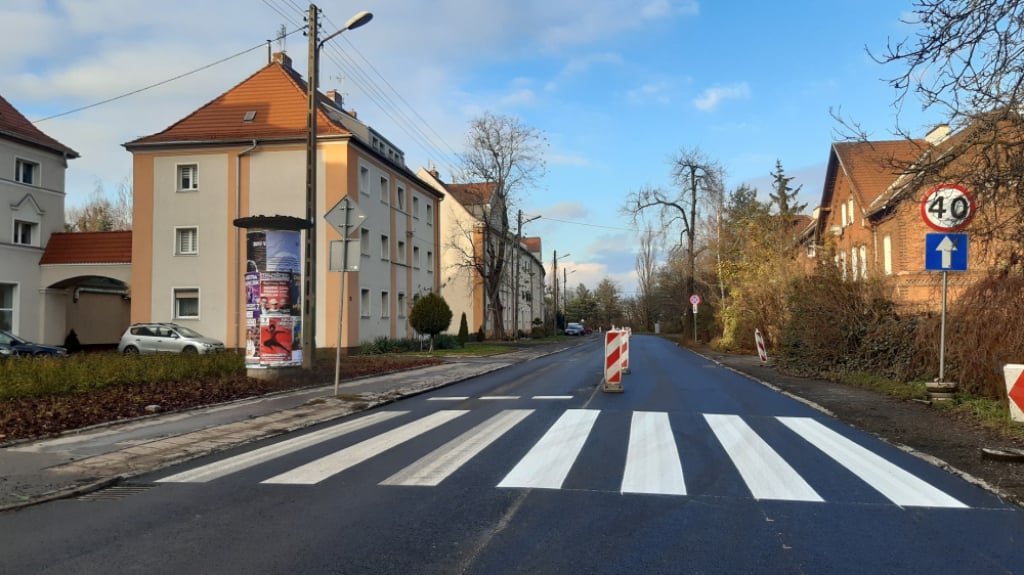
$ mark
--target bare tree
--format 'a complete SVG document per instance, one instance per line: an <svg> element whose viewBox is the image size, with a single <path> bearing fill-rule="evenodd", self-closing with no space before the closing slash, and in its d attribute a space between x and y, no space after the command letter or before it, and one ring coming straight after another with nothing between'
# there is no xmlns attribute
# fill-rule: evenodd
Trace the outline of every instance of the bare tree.
<svg viewBox="0 0 1024 575"><path fill-rule="evenodd" d="M547 171L543 155L547 140L541 131L524 125L518 118L487 113L471 121L466 152L462 155L460 180L473 183L479 202L474 214L480 221L474 229L460 231L472 237L473 253L464 253L459 267L471 268L482 282L492 321L492 334L498 338L504 338L505 334L502 294L502 285L509 285L509 278L504 277L513 271L510 264L515 241L510 225L512 208L523 193L527 192Z"/></svg>
<svg viewBox="0 0 1024 575"><path fill-rule="evenodd" d="M675 194L656 188L645 188L628 196L624 210L632 219L635 226L648 210L657 213L661 228L665 230L680 229L680 247L686 260L686 293L682 297L695 293L696 287L697 236L698 220L701 214L698 208L704 203L711 201L721 193L724 171L718 163L708 158L698 149L683 149L672 160L672 178L678 190ZM684 307L684 314L690 314L689 308ZM682 236L686 237L686 244L682 245Z"/></svg>
<svg viewBox="0 0 1024 575"><path fill-rule="evenodd" d="M118 187L114 201L110 200L105 193L102 181L97 179L94 185L94 189L87 202L83 205L69 208L65 215L65 230L70 231L86 232L103 231L130 230L132 225L132 194L130 180L126 178Z"/></svg>
<svg viewBox="0 0 1024 575"><path fill-rule="evenodd" d="M653 331L654 315L653 304L656 284L657 258L657 251L656 234L649 224L641 238L640 250L636 258L636 268L638 283L638 292L635 297L636 301L636 310L639 316L639 320L642 326L649 331Z"/></svg>

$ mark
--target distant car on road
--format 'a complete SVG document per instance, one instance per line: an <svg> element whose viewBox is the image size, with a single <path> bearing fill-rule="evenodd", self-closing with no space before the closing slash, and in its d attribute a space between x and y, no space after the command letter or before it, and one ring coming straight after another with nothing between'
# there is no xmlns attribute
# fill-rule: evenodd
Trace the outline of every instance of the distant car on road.
<svg viewBox="0 0 1024 575"><path fill-rule="evenodd" d="M63 356L67 355L67 351L64 347L39 344L33 343L4 330L0 330L0 357L11 356Z"/></svg>
<svg viewBox="0 0 1024 575"><path fill-rule="evenodd" d="M571 336L584 335L584 329L582 325L578 323L568 323L565 329L564 333Z"/></svg>
<svg viewBox="0 0 1024 575"><path fill-rule="evenodd" d="M172 323L141 323L131 325L123 334L117 349L119 353L131 354L146 353L180 353L187 354L220 352L225 350L224 342L207 337L187 327Z"/></svg>

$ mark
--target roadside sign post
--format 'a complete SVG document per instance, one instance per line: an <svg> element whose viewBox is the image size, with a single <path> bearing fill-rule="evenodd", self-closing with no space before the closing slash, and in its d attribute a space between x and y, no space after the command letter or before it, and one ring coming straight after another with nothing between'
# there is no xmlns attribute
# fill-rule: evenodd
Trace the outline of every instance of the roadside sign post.
<svg viewBox="0 0 1024 575"><path fill-rule="evenodd" d="M330 210L324 215L324 219L334 227L342 237L341 242L331 242L330 271L340 271L342 275L341 281L336 348L336 361L334 385L334 393L336 397L339 392L341 353L342 328L345 304L345 292L346 274L350 269L350 260L355 262L352 271L358 271L360 259L360 241L349 239L349 235L359 228L365 220L365 213L346 195ZM341 258L339 270L335 260ZM335 250L335 245L340 245L340 250ZM307 352L315 354L315 349ZM350 256L350 251L356 252ZM342 252L337 255L336 251Z"/></svg>
<svg viewBox="0 0 1024 575"><path fill-rule="evenodd" d="M701 302L701 298L698 294L694 294L690 296L689 300L692 305L693 317L693 337L695 343L697 340L697 319L698 307Z"/></svg>
<svg viewBox="0 0 1024 575"><path fill-rule="evenodd" d="M945 330L947 305L948 271L966 271L968 266L968 235L964 233L951 233L962 229L968 224L974 213L976 205L972 196L961 186L949 184L941 184L931 189L923 198L920 205L920 211L925 224L940 233L930 233L926 235L925 250L925 270L942 272L941 320L940 327L939 374L935 387L937 393L949 393L950 386L944 382L945 352Z"/></svg>

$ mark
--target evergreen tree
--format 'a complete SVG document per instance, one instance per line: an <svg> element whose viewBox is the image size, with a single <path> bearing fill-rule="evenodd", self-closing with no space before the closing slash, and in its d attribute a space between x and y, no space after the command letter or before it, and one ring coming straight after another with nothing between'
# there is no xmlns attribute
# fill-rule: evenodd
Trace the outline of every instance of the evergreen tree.
<svg viewBox="0 0 1024 575"><path fill-rule="evenodd" d="M464 347L469 340L468 326L467 317L464 311L461 315L460 325L457 337L460 347Z"/></svg>
<svg viewBox="0 0 1024 575"><path fill-rule="evenodd" d="M792 176L788 177L785 174L780 160L777 160L775 172L771 174L773 181L774 193L770 193L771 201L778 210L778 214L783 220L788 222L793 216L798 215L806 209L807 204L795 204L797 196L802 189L802 185L795 189L789 186Z"/></svg>
<svg viewBox="0 0 1024 575"><path fill-rule="evenodd" d="M414 304L409 318L410 324L416 331L430 336L430 351L434 351L434 340L436 335L447 329L450 325L452 317L452 311L444 299L439 294L429 293L419 298Z"/></svg>

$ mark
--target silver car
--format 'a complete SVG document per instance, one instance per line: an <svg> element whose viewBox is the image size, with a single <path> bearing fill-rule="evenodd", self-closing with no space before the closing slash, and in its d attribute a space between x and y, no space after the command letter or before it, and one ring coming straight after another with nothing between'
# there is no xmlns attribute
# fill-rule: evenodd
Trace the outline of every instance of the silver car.
<svg viewBox="0 0 1024 575"><path fill-rule="evenodd" d="M144 323L131 325L122 336L118 348L118 352L127 354L150 353L210 353L224 351L225 347L224 343L218 340L206 337L192 329L172 323Z"/></svg>

